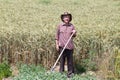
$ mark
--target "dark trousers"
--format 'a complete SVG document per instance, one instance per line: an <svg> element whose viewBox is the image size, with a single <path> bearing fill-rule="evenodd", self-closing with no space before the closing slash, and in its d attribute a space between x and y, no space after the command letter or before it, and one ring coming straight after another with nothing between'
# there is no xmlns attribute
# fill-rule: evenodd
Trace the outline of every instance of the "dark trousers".
<svg viewBox="0 0 120 80"><path fill-rule="evenodd" d="M62 73L64 70L65 60L67 57L67 65L68 71L68 75L72 75L70 74L74 73L73 60L73 50L65 49L60 59L60 70L58 70ZM61 52L63 48L60 47L60 52Z"/></svg>

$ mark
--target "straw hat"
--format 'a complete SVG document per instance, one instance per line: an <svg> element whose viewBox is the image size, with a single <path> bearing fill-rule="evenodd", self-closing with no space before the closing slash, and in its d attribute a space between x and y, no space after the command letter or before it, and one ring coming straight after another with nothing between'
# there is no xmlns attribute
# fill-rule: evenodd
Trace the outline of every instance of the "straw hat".
<svg viewBox="0 0 120 80"><path fill-rule="evenodd" d="M69 13L68 12L64 12L64 14L61 14L61 19L64 23L63 17L64 19L64 16L69 16L70 18L70 22L72 19L72 15Z"/></svg>

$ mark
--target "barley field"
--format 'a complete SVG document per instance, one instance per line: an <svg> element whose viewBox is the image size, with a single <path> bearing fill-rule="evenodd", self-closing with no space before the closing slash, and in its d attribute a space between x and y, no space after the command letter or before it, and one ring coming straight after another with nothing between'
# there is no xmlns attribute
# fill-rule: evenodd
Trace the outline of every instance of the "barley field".
<svg viewBox="0 0 120 80"><path fill-rule="evenodd" d="M74 24L77 31L77 35L75 39L74 40L75 44L74 57L74 61L76 69L78 72L82 70L85 71L94 70L92 71L102 71L102 75L100 76L104 76L104 79L119 79L120 73L120 1L118 0L0 0L0 63L6 61L10 64L15 64L19 63L32 64L38 65L39 64L43 65L45 68L49 69L53 65L55 61L58 56L57 52L55 48L55 37L56 29L57 25L61 22L60 17L60 15L66 11L70 12L73 16L72 24L73 23ZM99 72L97 73L100 74Z"/></svg>

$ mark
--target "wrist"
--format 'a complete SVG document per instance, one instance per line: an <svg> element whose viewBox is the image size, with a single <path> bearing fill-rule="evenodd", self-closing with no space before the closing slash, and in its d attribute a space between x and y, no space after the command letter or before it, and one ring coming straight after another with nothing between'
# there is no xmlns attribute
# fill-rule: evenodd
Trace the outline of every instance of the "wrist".
<svg viewBox="0 0 120 80"><path fill-rule="evenodd" d="M56 44L56 46L59 46L59 44Z"/></svg>

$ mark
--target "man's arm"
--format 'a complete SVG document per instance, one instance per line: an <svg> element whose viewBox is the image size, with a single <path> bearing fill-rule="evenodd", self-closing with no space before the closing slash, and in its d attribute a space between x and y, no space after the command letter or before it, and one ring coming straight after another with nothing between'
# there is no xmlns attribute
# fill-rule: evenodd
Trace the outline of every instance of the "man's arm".
<svg viewBox="0 0 120 80"><path fill-rule="evenodd" d="M56 47L57 51L59 51L59 27L58 25L55 37Z"/></svg>

